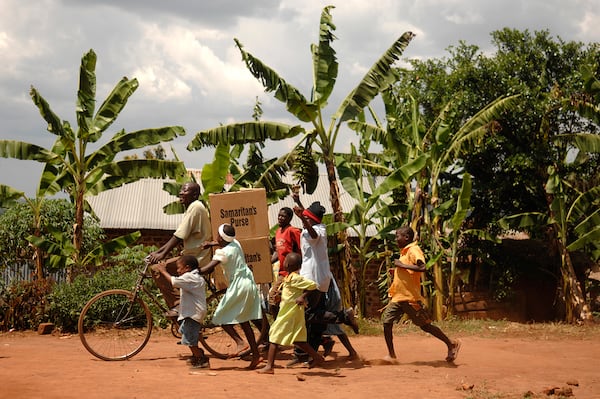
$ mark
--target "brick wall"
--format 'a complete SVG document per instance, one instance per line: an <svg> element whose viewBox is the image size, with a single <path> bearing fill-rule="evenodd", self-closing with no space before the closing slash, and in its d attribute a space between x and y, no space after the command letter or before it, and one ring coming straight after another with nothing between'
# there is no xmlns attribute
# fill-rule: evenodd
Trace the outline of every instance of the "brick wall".
<svg viewBox="0 0 600 399"><path fill-rule="evenodd" d="M152 246L153 245L159 247L165 243L173 236L174 230L170 231L164 230L140 229L141 237L135 244L138 245ZM112 239L123 235L131 233L138 230L126 229L110 229L105 231L108 239Z"/></svg>
<svg viewBox="0 0 600 399"><path fill-rule="evenodd" d="M380 299L379 292L377 288L377 282L379 269L383 259L372 261L366 266L364 273L365 299L365 314L361 317L375 318L379 318L381 315L380 309L384 306ZM358 263L358 258L355 254L353 257L353 263ZM351 243L354 245L358 245L354 238L350 238ZM357 278L362 278L362 275L357 275Z"/></svg>

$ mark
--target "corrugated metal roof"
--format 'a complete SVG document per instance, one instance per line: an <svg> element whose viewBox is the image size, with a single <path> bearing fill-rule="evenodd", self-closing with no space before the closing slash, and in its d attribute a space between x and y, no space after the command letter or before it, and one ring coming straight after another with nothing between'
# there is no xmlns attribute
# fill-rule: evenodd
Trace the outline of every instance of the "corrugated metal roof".
<svg viewBox="0 0 600 399"><path fill-rule="evenodd" d="M183 215L166 215L162 209L166 204L179 200L162 189L164 179L142 179L136 182L127 184L117 188L109 190L87 198L90 205L99 218L101 227L105 229L144 229L175 230ZM301 194L301 200L304 206L308 207L313 201L320 201L328 213L332 212L331 204L329 198L329 185L326 174L321 173L316 191L310 195ZM268 207L269 226L277 225L277 216L280 209L286 206L293 208L294 204L293 199L289 196ZM357 202L340 186L340 202L344 212L349 212ZM291 174L284 178L285 182L292 184L292 178ZM194 174L196 180L200 181L198 170L189 172ZM294 218L291 224L301 227L298 219ZM366 232L370 235L375 234L375 229L371 229Z"/></svg>
<svg viewBox="0 0 600 399"><path fill-rule="evenodd" d="M175 230L182 218L182 214L168 215L163 212L162 208L171 202L178 201L178 197L173 196L162 189L164 179L142 179L135 182L127 184L120 187L102 192L97 195L86 198L93 210L100 219L100 226L105 229L142 229Z"/></svg>

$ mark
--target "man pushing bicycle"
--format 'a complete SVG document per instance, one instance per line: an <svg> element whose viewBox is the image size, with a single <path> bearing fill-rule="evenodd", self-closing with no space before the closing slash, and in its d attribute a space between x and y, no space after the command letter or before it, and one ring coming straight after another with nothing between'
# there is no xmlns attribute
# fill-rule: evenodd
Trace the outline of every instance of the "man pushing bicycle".
<svg viewBox="0 0 600 399"><path fill-rule="evenodd" d="M164 315L175 318L178 314L179 296L179 289L174 289L166 275L161 274L156 263L161 262L165 264L167 272L171 275L177 275L177 269L176 262L179 257L175 257L164 260L175 247L182 245L181 255L193 255L198 259L199 267L206 265L211 259L211 249L203 247L204 242L212 240L211 226L208 211L199 199L201 193L200 186L194 182L188 182L183 184L179 194L180 201L186 209L181 222L171 238L156 251L149 254L147 258L153 266L151 267L153 279L163 295L165 301L170 310Z"/></svg>

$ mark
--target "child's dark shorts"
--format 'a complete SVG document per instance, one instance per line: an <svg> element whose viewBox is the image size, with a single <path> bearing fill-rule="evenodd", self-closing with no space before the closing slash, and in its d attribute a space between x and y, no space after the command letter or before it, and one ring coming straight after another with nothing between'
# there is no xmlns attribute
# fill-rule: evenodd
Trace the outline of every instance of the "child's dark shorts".
<svg viewBox="0 0 600 399"><path fill-rule="evenodd" d="M179 321L179 331L182 335L181 344L187 346L198 346L199 335L201 328L201 324L189 317Z"/></svg>
<svg viewBox="0 0 600 399"><path fill-rule="evenodd" d="M392 302L387 305L382 315L382 320L383 324L390 324L399 321L405 313L414 324L420 327L431 323L431 319L429 313L423 306L421 302L413 302L404 301L400 302Z"/></svg>

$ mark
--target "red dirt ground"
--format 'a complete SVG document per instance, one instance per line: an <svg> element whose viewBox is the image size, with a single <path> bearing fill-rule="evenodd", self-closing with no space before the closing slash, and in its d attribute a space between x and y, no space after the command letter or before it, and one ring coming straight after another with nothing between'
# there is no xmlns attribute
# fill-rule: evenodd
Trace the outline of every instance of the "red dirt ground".
<svg viewBox="0 0 600 399"><path fill-rule="evenodd" d="M237 399L271 396L281 398L342 398L346 399L395 397L402 398L524 398L529 391L531 397L549 397L543 390L550 388L570 388L575 398L600 398L600 373L598 369L600 354L600 329L593 329L594 333L584 338L554 337L539 333L528 336L483 338L471 335L460 337L462 348L455 365L445 363L445 346L433 337L420 333L395 336L396 350L399 356L398 364L386 364L382 360L386 353L383 336L350 336L351 340L363 360L345 361L346 351L338 341L324 368L284 368L291 355L290 349L281 353L276 363L275 375L263 375L244 369L248 361L211 359L211 370L190 370L178 355L188 355L187 348L176 345L173 337L162 331L156 332L142 352L129 361L107 362L96 359L84 349L77 335L39 335L34 332L16 332L0 334L0 398L184 398L193 397Z"/></svg>

